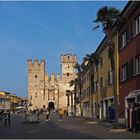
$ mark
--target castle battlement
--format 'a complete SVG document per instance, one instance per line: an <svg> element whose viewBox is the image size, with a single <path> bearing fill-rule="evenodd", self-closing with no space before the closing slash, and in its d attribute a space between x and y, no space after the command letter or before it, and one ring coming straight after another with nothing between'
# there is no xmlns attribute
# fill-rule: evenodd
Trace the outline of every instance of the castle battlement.
<svg viewBox="0 0 140 140"><path fill-rule="evenodd" d="M38 59L33 59L35 60L29 59L28 60L28 71L32 72L36 71L40 72L39 71L41 72L41 70L44 74L45 72L45 60L43 59L40 60L40 63Z"/></svg>
<svg viewBox="0 0 140 140"><path fill-rule="evenodd" d="M34 59L34 62L32 59L28 59L28 65L36 65L40 66L45 64L45 59L40 59L40 63L38 59Z"/></svg>
<svg viewBox="0 0 140 140"><path fill-rule="evenodd" d="M61 78L60 74L57 74L56 79L56 81L60 81L61 79Z"/></svg>
<svg viewBox="0 0 140 140"><path fill-rule="evenodd" d="M66 55L61 55L60 57L61 63L76 63L76 55L68 54L64 54Z"/></svg>
<svg viewBox="0 0 140 140"><path fill-rule="evenodd" d="M38 59L34 59L34 64L36 65L40 64L39 63Z"/></svg>
<svg viewBox="0 0 140 140"><path fill-rule="evenodd" d="M28 59L27 61L29 62L27 63L31 65L32 63L32 59Z"/></svg>

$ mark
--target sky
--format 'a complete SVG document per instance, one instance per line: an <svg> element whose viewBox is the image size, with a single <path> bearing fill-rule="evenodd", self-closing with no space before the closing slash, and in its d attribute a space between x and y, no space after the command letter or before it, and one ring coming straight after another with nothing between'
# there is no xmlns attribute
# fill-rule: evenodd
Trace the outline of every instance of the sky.
<svg viewBox="0 0 140 140"><path fill-rule="evenodd" d="M28 71L27 59L45 59L46 65L46 73L50 75L52 73L56 74L61 73L60 62L60 55L72 53L77 55L77 62L81 63L83 58L87 54L94 52L104 37L104 33L103 33L101 28L95 31L92 30L94 26L93 21L96 17L96 14L99 8L103 6L113 6L122 10L128 1L63 1L21 1L17 1L13 2L9 1L0 1L0 91L6 91L19 96L27 96L27 82L28 76L27 69Z"/></svg>

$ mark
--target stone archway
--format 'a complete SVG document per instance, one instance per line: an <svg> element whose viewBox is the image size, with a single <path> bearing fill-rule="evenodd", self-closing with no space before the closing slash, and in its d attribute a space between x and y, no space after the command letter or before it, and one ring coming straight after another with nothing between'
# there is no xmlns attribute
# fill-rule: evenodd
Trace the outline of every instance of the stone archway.
<svg viewBox="0 0 140 140"><path fill-rule="evenodd" d="M48 104L48 108L51 110L54 110L54 102L49 102Z"/></svg>

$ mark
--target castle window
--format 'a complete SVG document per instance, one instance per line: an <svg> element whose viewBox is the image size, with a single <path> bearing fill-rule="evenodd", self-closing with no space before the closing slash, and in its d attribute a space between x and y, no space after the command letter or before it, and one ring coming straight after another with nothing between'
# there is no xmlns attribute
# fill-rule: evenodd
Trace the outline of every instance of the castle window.
<svg viewBox="0 0 140 140"><path fill-rule="evenodd" d="M45 92L43 95L43 99L45 100Z"/></svg>
<svg viewBox="0 0 140 140"><path fill-rule="evenodd" d="M69 65L68 68L70 67Z"/></svg>
<svg viewBox="0 0 140 140"><path fill-rule="evenodd" d="M35 75L35 78L37 78L37 75Z"/></svg>
<svg viewBox="0 0 140 140"><path fill-rule="evenodd" d="M69 76L69 73L67 73L67 76Z"/></svg>
<svg viewBox="0 0 140 140"><path fill-rule="evenodd" d="M68 55L68 60L70 58Z"/></svg>
<svg viewBox="0 0 140 140"><path fill-rule="evenodd" d="M37 98L37 93L35 93L35 97Z"/></svg>

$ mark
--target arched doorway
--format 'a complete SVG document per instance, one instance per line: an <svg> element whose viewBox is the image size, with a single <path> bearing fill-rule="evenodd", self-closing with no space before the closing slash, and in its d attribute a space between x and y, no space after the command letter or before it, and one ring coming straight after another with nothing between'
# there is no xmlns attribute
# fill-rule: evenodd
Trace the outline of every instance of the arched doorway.
<svg viewBox="0 0 140 140"><path fill-rule="evenodd" d="M54 102L49 102L48 104L48 108L51 110L54 110Z"/></svg>

